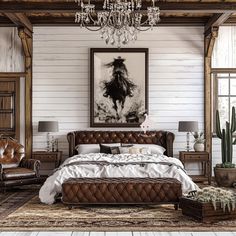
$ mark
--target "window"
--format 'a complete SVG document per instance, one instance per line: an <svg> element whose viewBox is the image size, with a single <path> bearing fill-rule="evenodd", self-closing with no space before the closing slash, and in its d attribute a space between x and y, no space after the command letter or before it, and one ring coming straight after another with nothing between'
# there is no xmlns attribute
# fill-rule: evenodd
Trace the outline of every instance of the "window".
<svg viewBox="0 0 236 236"><path fill-rule="evenodd" d="M236 73L226 73L227 69L223 70L226 72L222 73L213 73L213 82L214 100L213 108L214 106L213 113L214 122L213 131L215 131L215 113L217 109L219 110L221 123L222 126L225 127L225 121L230 119L231 117L231 110L234 105L236 108Z"/></svg>

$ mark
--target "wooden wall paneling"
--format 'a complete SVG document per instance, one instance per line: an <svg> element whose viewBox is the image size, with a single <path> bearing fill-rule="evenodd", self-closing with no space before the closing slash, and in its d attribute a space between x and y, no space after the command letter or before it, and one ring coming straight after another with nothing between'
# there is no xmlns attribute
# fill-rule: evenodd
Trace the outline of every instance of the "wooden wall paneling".
<svg viewBox="0 0 236 236"><path fill-rule="evenodd" d="M218 27L212 27L211 30L212 30L210 35L206 35L204 38L204 47L205 51L204 64L204 94L205 92L204 98L205 96L204 103L204 117L205 135L206 143L205 147L206 151L210 153L211 166L212 164L212 104L212 85L211 74L212 54L213 50L215 41L218 35Z"/></svg>
<svg viewBox="0 0 236 236"><path fill-rule="evenodd" d="M33 38L33 34L29 35L31 34L23 28L18 28L18 31L20 39L21 39L24 52L25 56L25 143L26 157L30 159L32 152L32 52Z"/></svg>

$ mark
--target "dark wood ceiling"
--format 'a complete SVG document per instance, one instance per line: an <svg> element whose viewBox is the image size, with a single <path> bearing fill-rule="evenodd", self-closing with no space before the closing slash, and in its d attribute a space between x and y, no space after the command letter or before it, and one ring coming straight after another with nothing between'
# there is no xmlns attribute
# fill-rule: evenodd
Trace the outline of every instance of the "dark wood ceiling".
<svg viewBox="0 0 236 236"><path fill-rule="evenodd" d="M156 1L156 5L160 7L161 13L161 21L159 25L187 26L208 25L213 21L226 25L232 24L236 25L236 0L160 0ZM47 25L66 25L70 26L75 25L74 20L74 15L78 7L74 0L0 0L0 26L12 26L15 22L8 14L20 13L27 17L31 24L36 26ZM90 1L96 5L96 9L102 9L102 5L103 1L99 0ZM143 10L153 2L151 0L143 1Z"/></svg>

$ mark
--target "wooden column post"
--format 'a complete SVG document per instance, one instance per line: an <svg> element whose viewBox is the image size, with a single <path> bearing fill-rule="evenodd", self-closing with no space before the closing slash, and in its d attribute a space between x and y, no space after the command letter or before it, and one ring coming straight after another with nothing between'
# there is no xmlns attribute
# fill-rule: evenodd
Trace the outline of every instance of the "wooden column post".
<svg viewBox="0 0 236 236"><path fill-rule="evenodd" d="M26 158L30 158L32 153L32 49L33 37L32 32L31 32L25 28L18 28L18 33L21 40L25 57L25 146Z"/></svg>
<svg viewBox="0 0 236 236"><path fill-rule="evenodd" d="M218 34L218 27L212 27L211 32L210 34L206 35L205 34L204 43L205 52L204 61L204 87L205 105L204 112L205 122L204 120L205 128L206 150L211 156L212 148L212 85L211 76L212 58L212 54L214 46L215 40L217 38Z"/></svg>

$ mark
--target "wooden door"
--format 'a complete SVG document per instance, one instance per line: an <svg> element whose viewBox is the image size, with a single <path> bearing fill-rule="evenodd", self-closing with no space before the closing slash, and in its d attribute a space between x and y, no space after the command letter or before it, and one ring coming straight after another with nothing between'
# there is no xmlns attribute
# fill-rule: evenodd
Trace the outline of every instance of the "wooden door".
<svg viewBox="0 0 236 236"><path fill-rule="evenodd" d="M18 140L19 140L20 134L20 93L19 78L0 78L0 135L13 137L14 138Z"/></svg>

